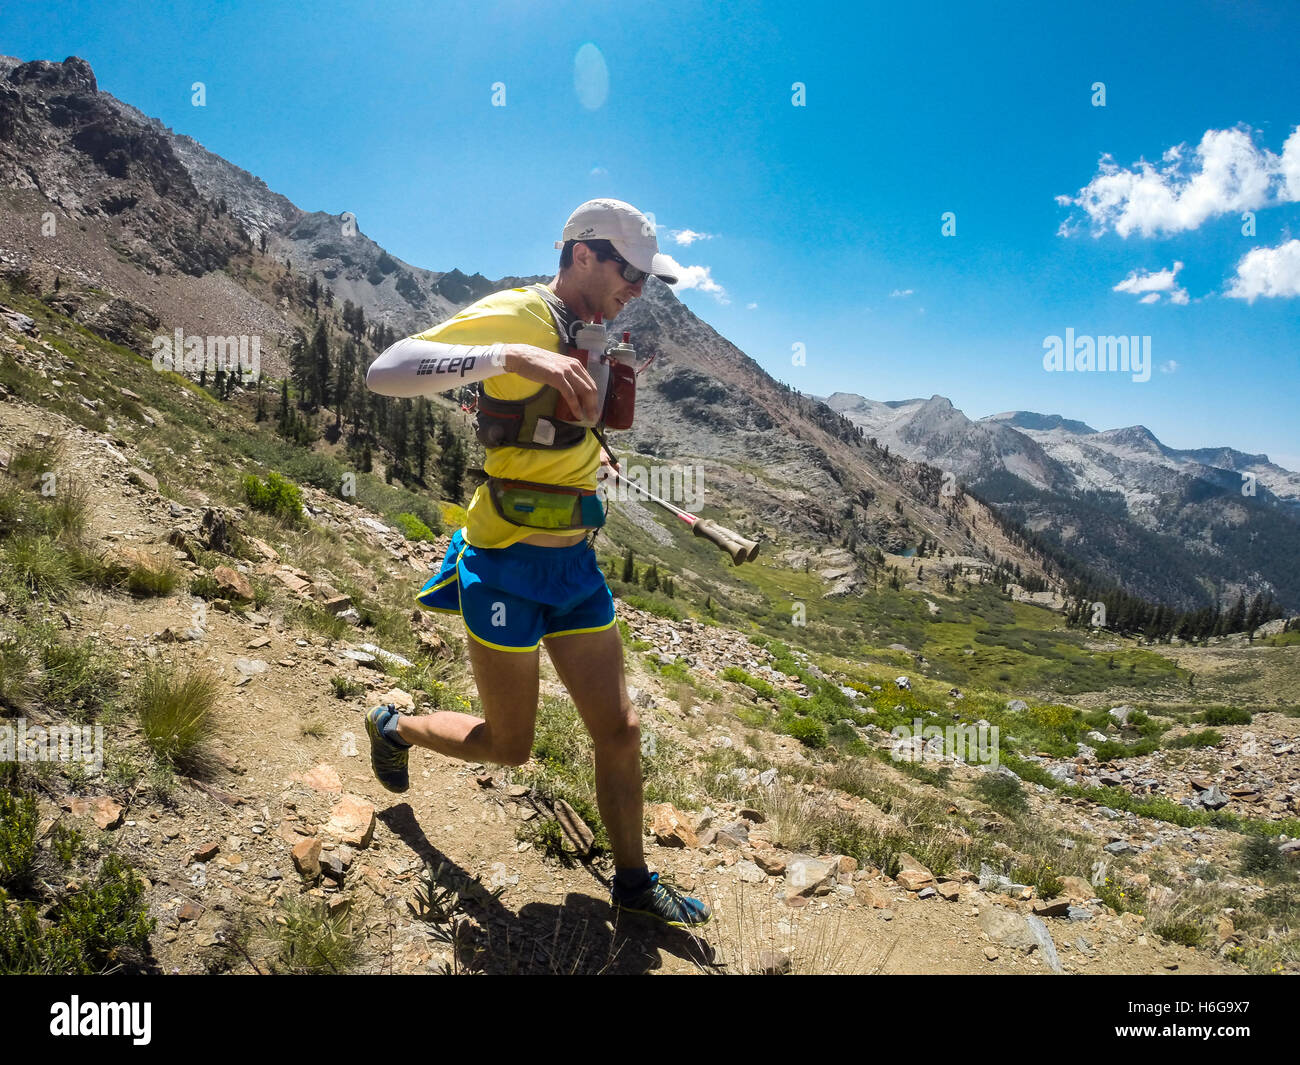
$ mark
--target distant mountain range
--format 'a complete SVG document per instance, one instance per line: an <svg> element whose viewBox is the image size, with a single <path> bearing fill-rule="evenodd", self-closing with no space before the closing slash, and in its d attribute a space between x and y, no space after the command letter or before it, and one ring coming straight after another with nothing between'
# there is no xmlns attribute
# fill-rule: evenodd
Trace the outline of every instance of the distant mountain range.
<svg viewBox="0 0 1300 1065"><path fill-rule="evenodd" d="M1015 410L972 421L943 396L884 402L838 391L824 401L889 449L949 471L969 487L1092 568L1145 595L1188 605L1206 597L1273 591L1282 601L1293 602L1300 591L1300 474L1270 462L1267 456L1223 447L1180 450L1165 446L1143 425L1103 431L1059 415Z"/></svg>

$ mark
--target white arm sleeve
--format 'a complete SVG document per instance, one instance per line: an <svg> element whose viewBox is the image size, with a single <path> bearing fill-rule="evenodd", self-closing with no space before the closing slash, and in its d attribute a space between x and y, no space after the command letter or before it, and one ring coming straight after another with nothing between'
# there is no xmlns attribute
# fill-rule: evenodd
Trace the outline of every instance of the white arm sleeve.
<svg viewBox="0 0 1300 1065"><path fill-rule="evenodd" d="M456 345L406 337L386 349L369 367L366 378L366 388L379 394L402 398L413 398L435 394L506 372L502 343L491 345Z"/></svg>

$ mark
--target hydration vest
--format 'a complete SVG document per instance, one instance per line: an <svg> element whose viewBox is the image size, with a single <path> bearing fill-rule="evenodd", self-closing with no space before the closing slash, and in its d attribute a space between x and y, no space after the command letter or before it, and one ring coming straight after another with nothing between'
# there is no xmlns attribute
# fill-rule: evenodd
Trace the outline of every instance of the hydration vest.
<svg viewBox="0 0 1300 1065"><path fill-rule="evenodd" d="M539 449L562 449L574 447L585 440L588 427L560 420L554 416L562 394L552 386L544 384L531 396L518 400L505 400L490 396L482 381L476 383L477 409L475 419L475 436L485 448L506 446ZM574 336L583 323L554 292L541 283L528 286L544 298L551 313L556 330L567 352L575 351ZM603 420L595 428L598 433L603 426Z"/></svg>

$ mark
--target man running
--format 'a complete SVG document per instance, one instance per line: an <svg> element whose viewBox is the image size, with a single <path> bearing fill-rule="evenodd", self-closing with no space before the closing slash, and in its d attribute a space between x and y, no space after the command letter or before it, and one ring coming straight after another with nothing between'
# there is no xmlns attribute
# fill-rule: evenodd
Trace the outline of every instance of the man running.
<svg viewBox="0 0 1300 1065"><path fill-rule="evenodd" d="M444 710L421 716L402 715L392 706L375 707L367 716L374 772L389 792L407 791L409 748L420 745L456 759L522 766L531 755L539 691L539 645L544 644L593 741L598 805L616 862L610 900L617 909L647 914L678 927L700 926L710 918L709 906L662 883L646 866L643 847L643 801L639 721L626 690L623 649L610 592L586 534L605 522L596 487L602 440L586 423L602 424L596 383L581 361L568 354L577 331L600 314L607 322L639 294L649 274L675 285L674 261L659 251L653 225L640 211L620 200L586 201L570 216L563 230L558 274L550 283L494 292L439 325L388 347L368 369L367 387L384 395L414 398L481 381L476 431L485 448L488 482L478 487L439 571L418 596L427 609L461 614L484 718ZM556 416L559 401L567 404L569 421Z"/></svg>

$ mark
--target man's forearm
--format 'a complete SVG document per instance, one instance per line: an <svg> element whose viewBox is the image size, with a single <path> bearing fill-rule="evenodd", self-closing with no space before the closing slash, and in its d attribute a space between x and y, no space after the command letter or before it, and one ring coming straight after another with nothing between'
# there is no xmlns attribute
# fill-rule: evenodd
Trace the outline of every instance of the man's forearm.
<svg viewBox="0 0 1300 1065"><path fill-rule="evenodd" d="M510 371L505 354L506 345L455 345L406 337L385 350L369 367L366 379L367 388L380 394L402 398L412 398L435 394Z"/></svg>

